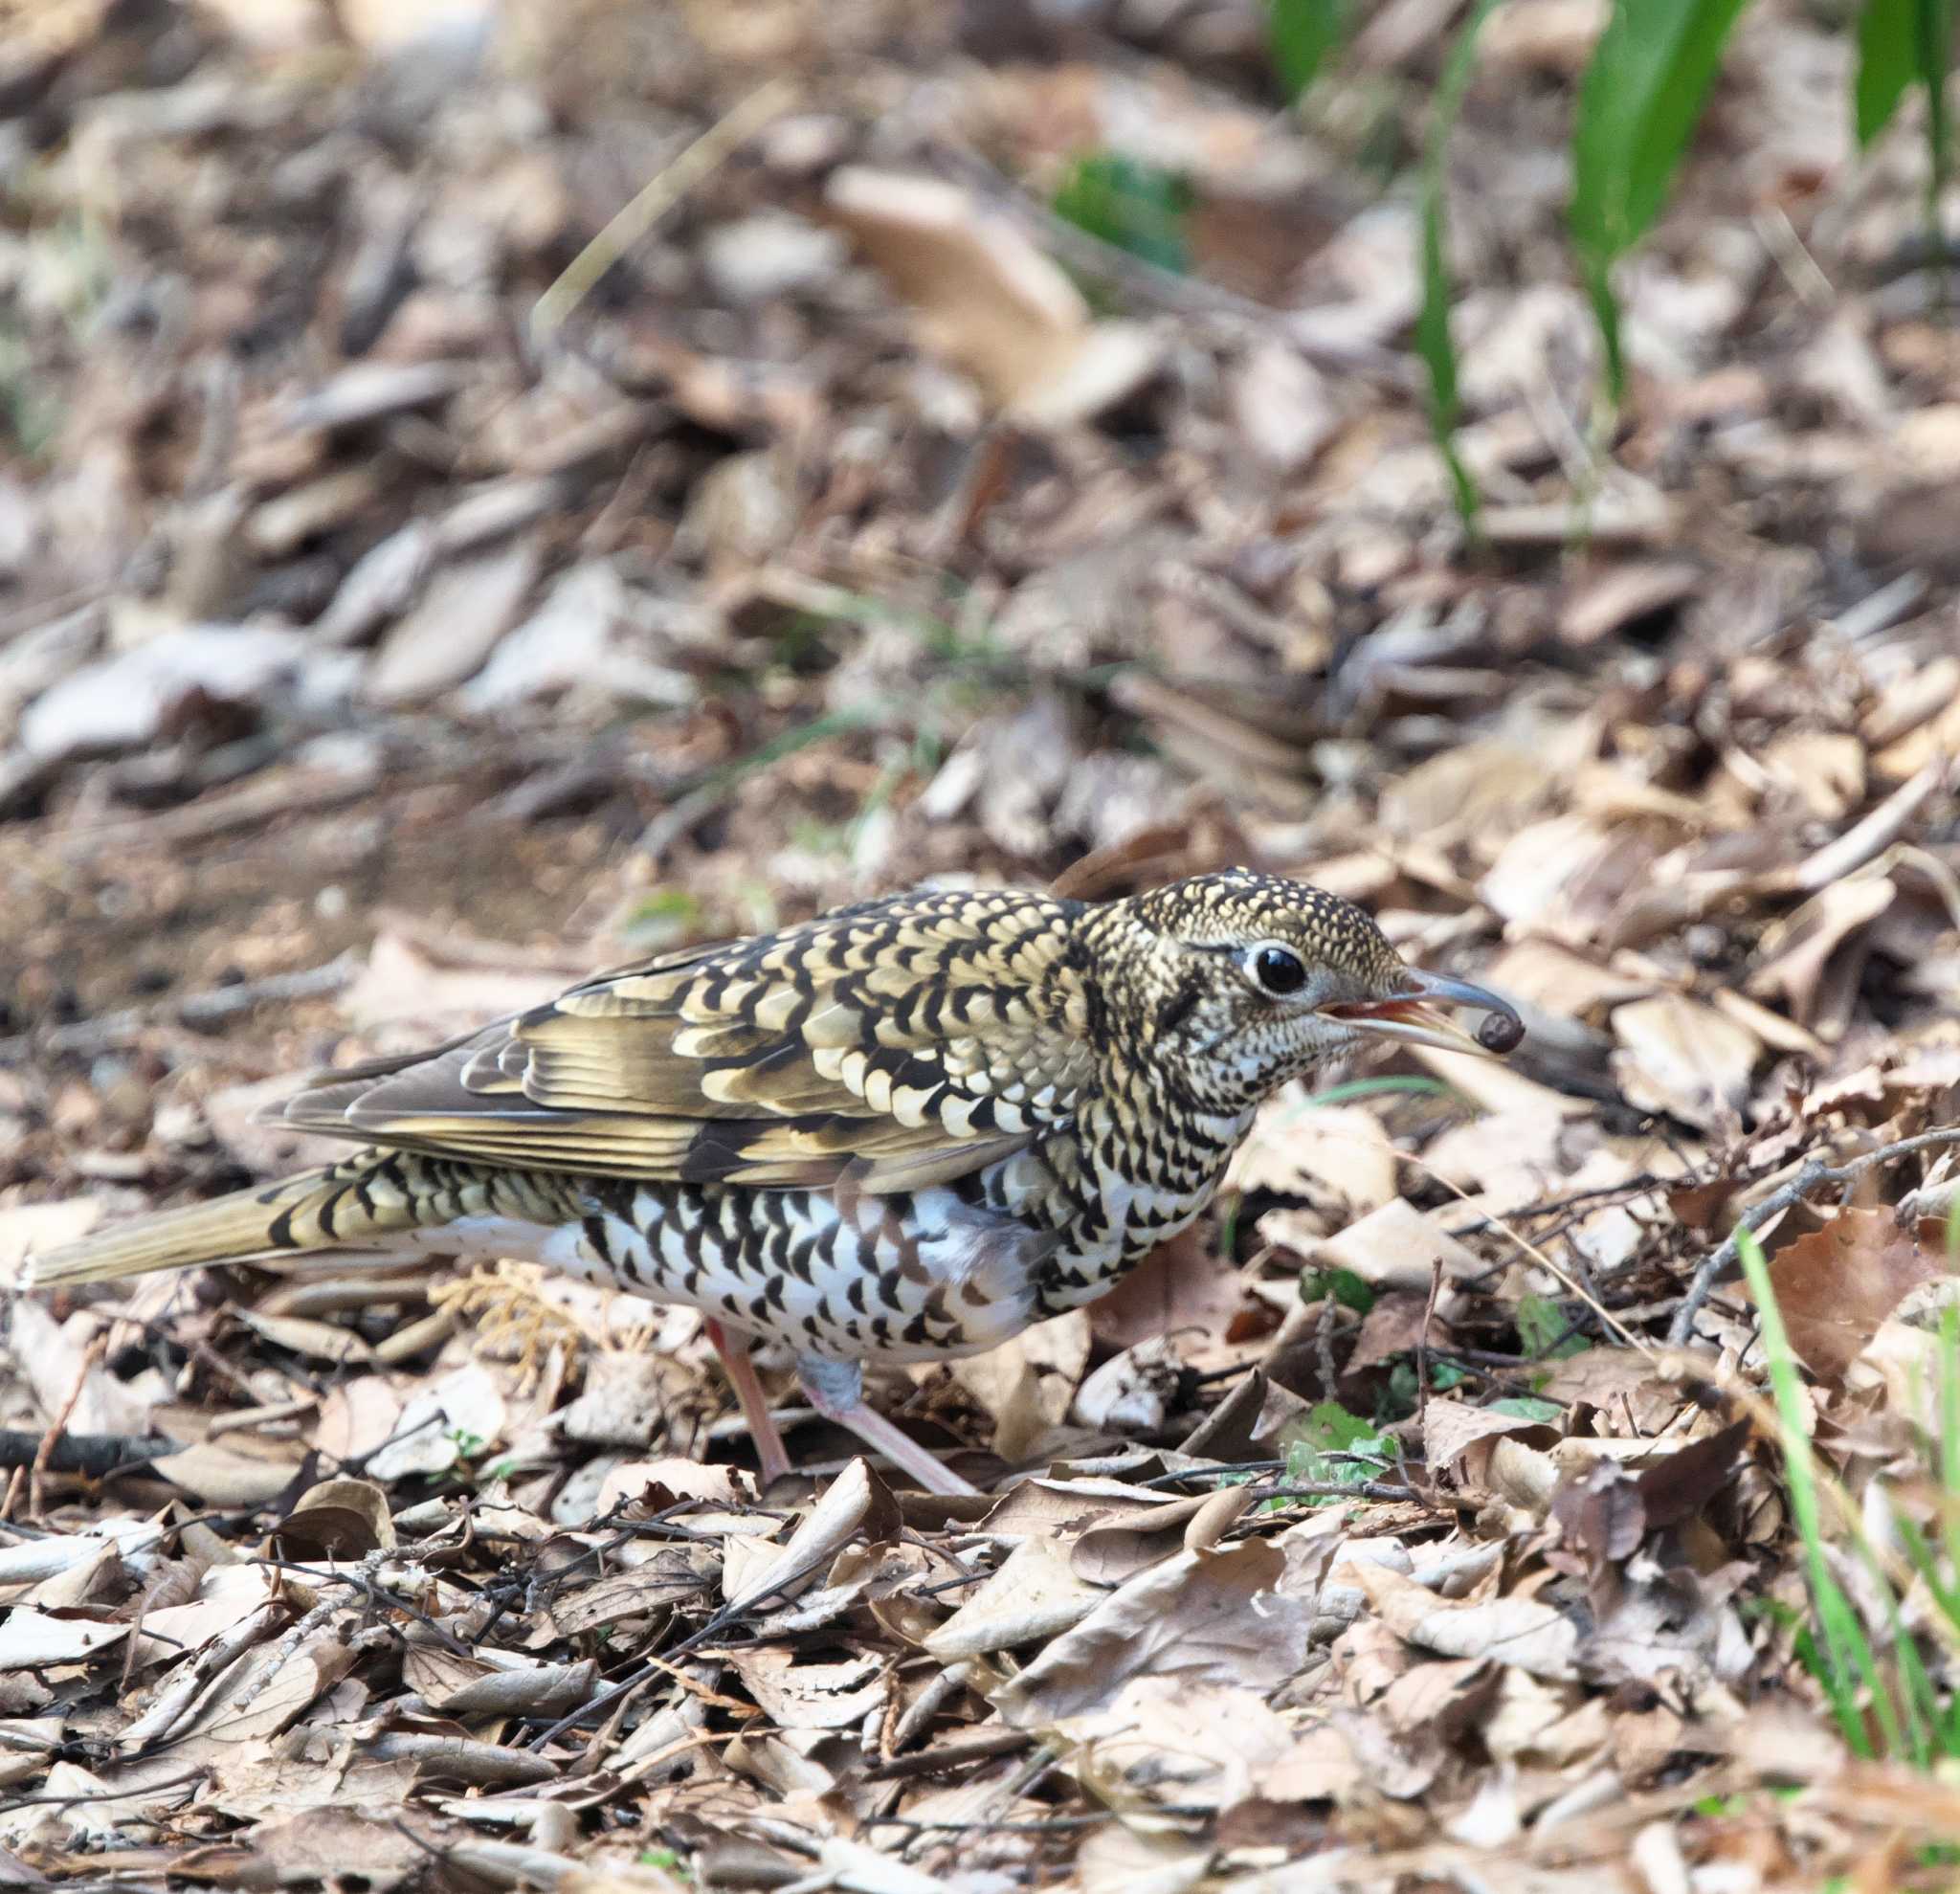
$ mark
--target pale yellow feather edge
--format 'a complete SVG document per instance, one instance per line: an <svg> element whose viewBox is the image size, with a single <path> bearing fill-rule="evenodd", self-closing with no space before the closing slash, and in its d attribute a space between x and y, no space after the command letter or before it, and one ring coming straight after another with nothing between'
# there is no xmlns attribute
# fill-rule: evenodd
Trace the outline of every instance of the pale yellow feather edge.
<svg viewBox="0 0 1960 1894"><path fill-rule="evenodd" d="M273 1225L291 1201L320 1184L324 1173L317 1170L287 1179L275 1190L248 1192L159 1213L77 1240L29 1259L21 1286L36 1289L114 1280L214 1262L241 1260L278 1248L269 1241Z"/></svg>

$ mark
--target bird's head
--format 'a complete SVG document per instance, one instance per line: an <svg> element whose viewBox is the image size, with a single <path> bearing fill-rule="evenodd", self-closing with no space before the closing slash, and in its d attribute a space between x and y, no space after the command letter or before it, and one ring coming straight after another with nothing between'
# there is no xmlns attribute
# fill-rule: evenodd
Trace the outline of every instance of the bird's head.
<svg viewBox="0 0 1960 1894"><path fill-rule="evenodd" d="M1177 1076L1187 1089L1204 1100L1237 1105L1254 1103L1309 1068L1374 1040L1387 1039L1481 1055L1507 1053L1523 1036L1523 1024L1510 1005L1481 987L1408 967L1366 911L1343 899L1299 882L1239 869L1192 879L1112 904L1111 919L1142 935L1143 955L1125 957L1139 975L1129 996L1139 1040L1150 1066ZM1475 1008L1486 1014L1475 1037L1441 1009Z"/></svg>

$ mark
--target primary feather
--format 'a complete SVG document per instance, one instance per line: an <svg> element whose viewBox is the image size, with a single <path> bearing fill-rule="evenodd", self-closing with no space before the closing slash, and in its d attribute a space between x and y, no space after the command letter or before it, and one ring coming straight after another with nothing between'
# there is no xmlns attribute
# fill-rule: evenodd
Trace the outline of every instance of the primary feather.
<svg viewBox="0 0 1960 1894"><path fill-rule="evenodd" d="M1061 956L1073 904L1005 890L998 894L919 895L835 915L782 933L664 956L582 984L549 1003L434 1052L339 1073L289 1102L282 1119L296 1128L439 1155L521 1167L654 1180L814 1187L850 1172L862 1190L912 1189L987 1164L1073 1113L1096 1071Z"/></svg>

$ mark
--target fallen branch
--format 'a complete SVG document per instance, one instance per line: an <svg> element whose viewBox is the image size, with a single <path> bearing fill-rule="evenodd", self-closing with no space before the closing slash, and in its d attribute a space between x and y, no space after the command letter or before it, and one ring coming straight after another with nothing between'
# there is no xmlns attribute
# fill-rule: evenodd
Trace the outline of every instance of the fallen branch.
<svg viewBox="0 0 1960 1894"><path fill-rule="evenodd" d="M180 1450L182 1443L163 1436L140 1437L113 1435L73 1435L63 1432L50 1442L48 1434L25 1430L0 1429L0 1468L33 1467L44 1444L48 1450L40 1467L41 1472L100 1478Z"/></svg>
<svg viewBox="0 0 1960 1894"><path fill-rule="evenodd" d="M351 948L334 960L318 967L288 971L194 992L154 1007L127 1009L0 1041L0 1062L36 1051L44 1055L95 1054L114 1048L159 1025L174 1025L204 1032L267 1002L287 1002L334 994L352 983L362 969L365 956Z"/></svg>
<svg viewBox="0 0 1960 1894"><path fill-rule="evenodd" d="M864 1771L858 1779L865 1782L887 1782L947 1772L970 1763L984 1761L1019 1751L1035 1743L1035 1732L1010 1729L996 1729L882 1761Z"/></svg>
<svg viewBox="0 0 1960 1894"><path fill-rule="evenodd" d="M1743 1214L1733 1235L1700 1263L1667 1333L1670 1346L1684 1347L1691 1338L1694 1320L1721 1280L1739 1266L1741 1235L1753 1234L1776 1216L1824 1187L1850 1187L1875 1169L1920 1150L1960 1146L1960 1125L1901 1140L1836 1166L1815 1158L1807 1160L1791 1179Z"/></svg>

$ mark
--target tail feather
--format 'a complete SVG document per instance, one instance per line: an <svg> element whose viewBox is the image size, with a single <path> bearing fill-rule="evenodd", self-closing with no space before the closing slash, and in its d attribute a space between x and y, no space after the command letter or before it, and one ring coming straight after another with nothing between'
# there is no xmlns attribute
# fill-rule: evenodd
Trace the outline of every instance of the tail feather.
<svg viewBox="0 0 1960 1894"><path fill-rule="evenodd" d="M146 1216L52 1250L30 1260L23 1286L41 1287L106 1281L205 1264L326 1248L376 1246L407 1229L446 1220L469 1208L470 1182L449 1165L437 1176L429 1161L370 1149L341 1162L284 1179L278 1184Z"/></svg>

